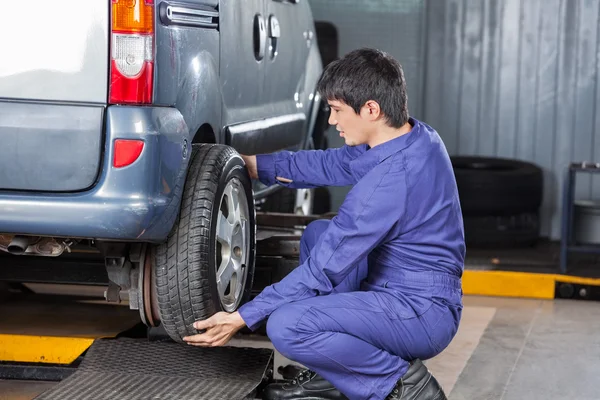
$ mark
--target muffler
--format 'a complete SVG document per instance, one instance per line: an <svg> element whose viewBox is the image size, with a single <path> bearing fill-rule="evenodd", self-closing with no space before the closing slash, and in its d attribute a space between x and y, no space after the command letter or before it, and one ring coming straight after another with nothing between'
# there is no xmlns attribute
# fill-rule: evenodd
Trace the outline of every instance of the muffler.
<svg viewBox="0 0 600 400"><path fill-rule="evenodd" d="M30 238L26 236L14 236L14 237L7 247L7 251L14 255L22 255L25 253L31 242Z"/></svg>
<svg viewBox="0 0 600 400"><path fill-rule="evenodd" d="M20 235L14 236L6 234L0 234L0 252L6 252L15 255L34 256L57 257L61 255L66 250L70 252L70 247L73 243L70 239L60 241L62 242L57 242L54 238L50 237L24 236Z"/></svg>

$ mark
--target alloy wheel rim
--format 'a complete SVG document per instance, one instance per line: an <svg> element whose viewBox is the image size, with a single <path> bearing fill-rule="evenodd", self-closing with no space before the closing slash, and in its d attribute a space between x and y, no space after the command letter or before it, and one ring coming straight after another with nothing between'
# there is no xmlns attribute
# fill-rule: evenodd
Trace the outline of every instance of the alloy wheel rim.
<svg viewBox="0 0 600 400"><path fill-rule="evenodd" d="M307 216L312 214L313 210L313 205L314 189L298 189L296 193L295 204L294 209L294 213L299 215L303 215Z"/></svg>
<svg viewBox="0 0 600 400"><path fill-rule="evenodd" d="M226 312L233 312L238 308L242 300L247 279L250 248L250 237L249 208L246 193L239 179L234 178L227 183L220 200L216 228L216 265L215 263L217 289L222 307Z"/></svg>

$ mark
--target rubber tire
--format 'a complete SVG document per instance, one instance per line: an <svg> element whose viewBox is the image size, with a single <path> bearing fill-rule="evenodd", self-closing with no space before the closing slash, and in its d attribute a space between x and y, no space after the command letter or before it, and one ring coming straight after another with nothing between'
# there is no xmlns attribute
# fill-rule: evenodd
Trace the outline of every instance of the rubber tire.
<svg viewBox="0 0 600 400"><path fill-rule="evenodd" d="M322 61L324 67L339 58L339 34L337 28L331 22L325 21L315 21L315 27L318 46Z"/></svg>
<svg viewBox="0 0 600 400"><path fill-rule="evenodd" d="M501 215L510 215L522 213L537 212L542 204L543 190L543 173L541 169L533 164L521 161L501 158L456 156L451 158L458 187L462 211L464 215L472 216Z"/></svg>
<svg viewBox="0 0 600 400"><path fill-rule="evenodd" d="M296 197L296 189L291 189L283 187L278 189L277 191L267 197L264 202L261 206L261 211L279 213L293 213L295 205Z"/></svg>
<svg viewBox="0 0 600 400"><path fill-rule="evenodd" d="M312 144L314 149L319 150L326 150L329 146L329 141L327 136L327 132L330 126L328 121L330 114L330 108L329 104L325 100L321 100L318 107L317 116L315 123L314 129L312 135Z"/></svg>
<svg viewBox="0 0 600 400"><path fill-rule="evenodd" d="M241 181L247 197L249 210L250 239L248 275L241 305L249 300L254 278L256 239L256 224L253 194L249 175L242 159L236 151L229 146L206 144L193 144L189 170L184 188L179 216L166 242L156 248L156 283L159 313L162 325L170 337L177 342L182 342L183 337L199 333L193 326L194 321L206 319L223 309L221 305L216 283L216 223L220 206L219 201L228 181L235 177Z"/></svg>
<svg viewBox="0 0 600 400"><path fill-rule="evenodd" d="M519 248L532 247L538 242L540 234L540 229L539 214L535 213L524 213L522 214L507 216L468 216L464 217L465 240L467 248Z"/></svg>
<svg viewBox="0 0 600 400"><path fill-rule="evenodd" d="M264 212L285 213L295 213L296 189L282 188L268 197L260 207L260 210ZM317 215L329 213L331 210L331 200L329 190L325 187L319 187L314 189L313 196L313 207L312 214Z"/></svg>
<svg viewBox="0 0 600 400"><path fill-rule="evenodd" d="M268 196L260 207L261 211L279 213L294 213L295 209L297 190L283 187L272 194ZM328 148L328 139L326 135L328 126L328 121L330 109L326 101L321 101L318 109L318 113L312 138L312 146L309 145L309 149L323 150ZM314 189L313 200L313 214L329 212L331 208L330 203L330 196L327 188L321 187Z"/></svg>

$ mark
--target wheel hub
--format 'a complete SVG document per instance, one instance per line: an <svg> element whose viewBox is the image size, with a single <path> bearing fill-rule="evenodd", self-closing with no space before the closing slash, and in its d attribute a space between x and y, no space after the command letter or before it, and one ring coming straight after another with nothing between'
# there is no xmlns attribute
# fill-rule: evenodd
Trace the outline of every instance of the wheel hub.
<svg viewBox="0 0 600 400"><path fill-rule="evenodd" d="M217 217L216 236L216 278L217 288L221 304L225 311L233 313L240 305L247 279L250 247L250 237L249 210L246 194L240 181L235 178L227 183L221 198L219 210Z"/></svg>

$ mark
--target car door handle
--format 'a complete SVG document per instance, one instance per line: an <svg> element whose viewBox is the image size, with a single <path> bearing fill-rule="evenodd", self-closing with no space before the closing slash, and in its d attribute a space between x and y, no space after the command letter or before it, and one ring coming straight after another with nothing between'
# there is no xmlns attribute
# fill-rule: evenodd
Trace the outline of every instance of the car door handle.
<svg viewBox="0 0 600 400"><path fill-rule="evenodd" d="M279 22L275 15L271 15L269 18L269 37L272 38L280 38L281 34L281 32Z"/></svg>

